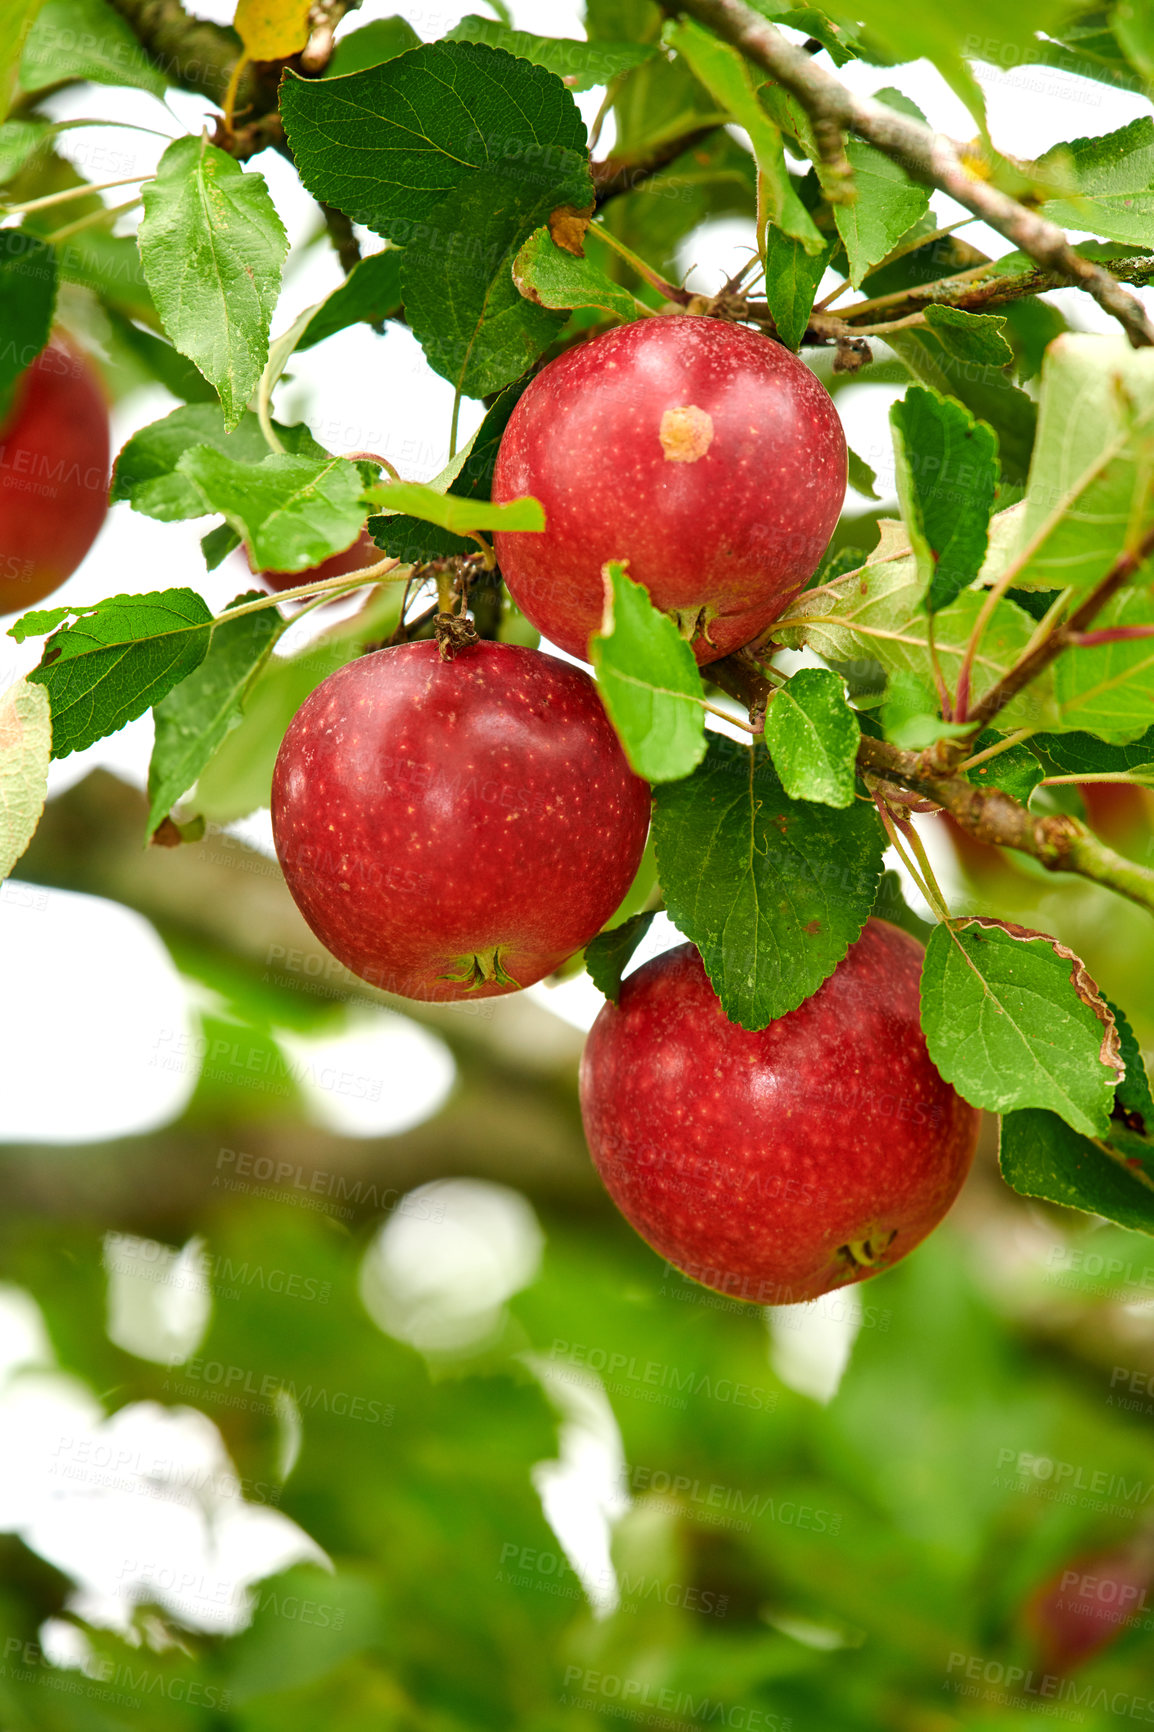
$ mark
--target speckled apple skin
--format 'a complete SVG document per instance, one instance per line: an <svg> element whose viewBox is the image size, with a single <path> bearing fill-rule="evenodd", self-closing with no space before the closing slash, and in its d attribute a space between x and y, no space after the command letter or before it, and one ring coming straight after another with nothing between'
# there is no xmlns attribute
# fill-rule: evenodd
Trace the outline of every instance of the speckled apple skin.
<svg viewBox="0 0 1154 1732"><path fill-rule="evenodd" d="M495 465L492 496L498 503L529 494L544 505L547 528L542 534L496 534L500 568L517 605L550 642L583 659L603 616L603 563L622 559L659 609L691 616L704 607L717 611L693 641L698 662L709 662L749 642L768 626L813 575L836 524L846 492L847 458L843 430L832 400L810 369L780 345L745 328L700 315L644 318L575 347L548 364L526 389L510 418ZM691 461L669 458L660 436L666 412L691 407L704 412L713 426L707 449Z"/></svg>
<svg viewBox="0 0 1154 1732"><path fill-rule="evenodd" d="M706 1287L759 1304L794 1304L863 1278L902 1258L936 1226L957 1196L971 1164L981 1116L942 1079L929 1059L919 1021L921 948L911 936L872 918L839 967L810 1000L758 1032L747 1031L726 1018L694 946L686 944L666 952L625 979L618 1006L607 1002L590 1033L581 1064L581 1107L592 1157L613 1200L635 1229L661 1256ZM880 1240L895 1235L875 1267L853 1263L840 1248Z"/></svg>
<svg viewBox="0 0 1154 1732"><path fill-rule="evenodd" d="M103 523L108 509L110 442L108 407L93 363L57 334L20 379L7 417L0 427L0 614L29 608L56 590L82 563Z"/></svg>
<svg viewBox="0 0 1154 1732"><path fill-rule="evenodd" d="M429 1002L491 997L538 981L589 940L620 903L639 866L651 813L649 787L632 773L591 680L582 670L531 649L482 641L444 662L434 642L423 641L373 652L336 671L314 691L294 717L277 756L272 789L273 837L289 889L315 935L351 971L384 990ZM496 948L509 981L486 980L476 985L448 978L465 959Z"/></svg>

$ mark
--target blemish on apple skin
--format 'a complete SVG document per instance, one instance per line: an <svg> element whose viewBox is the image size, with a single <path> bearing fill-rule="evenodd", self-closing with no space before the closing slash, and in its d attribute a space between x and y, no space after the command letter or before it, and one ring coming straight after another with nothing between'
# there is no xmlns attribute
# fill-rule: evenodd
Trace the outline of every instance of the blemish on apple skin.
<svg viewBox="0 0 1154 1732"><path fill-rule="evenodd" d="M712 418L706 411L695 405L686 405L665 410L660 423L659 438L667 461L691 463L704 456L712 443L714 430Z"/></svg>

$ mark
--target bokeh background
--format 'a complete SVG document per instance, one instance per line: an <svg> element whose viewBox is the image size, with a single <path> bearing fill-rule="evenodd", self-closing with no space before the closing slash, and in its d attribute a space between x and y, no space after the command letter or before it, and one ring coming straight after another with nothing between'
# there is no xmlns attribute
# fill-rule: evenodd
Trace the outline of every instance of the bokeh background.
<svg viewBox="0 0 1154 1732"><path fill-rule="evenodd" d="M342 655L340 609L295 627L279 646L286 658L316 640L230 742L229 772L205 789L206 840L174 851L142 848L150 719L56 766L39 836L0 895L0 1728L428 1729L730 1726L811 1732L1024 1727L1041 1715L1096 1729L1154 1714L1154 1244L1015 1196L997 1178L992 1129L948 1224L896 1270L816 1305L767 1311L718 1298L663 1265L607 1204L584 1150L575 1065L600 997L582 974L479 1006L417 1007L364 989L322 952L292 906L273 858L266 810L250 810L278 724ZM334 450L378 450L414 479L435 475L446 457L452 395L402 328L359 327L294 360L279 406ZM1065 938L1154 1045L1154 926L1130 904L970 844L930 820L922 829L955 912L997 911ZM1148 101L1046 68L981 69L997 145L1023 157L1149 113ZM196 525L159 525L119 506L62 601L188 582L220 606L247 582L243 565L204 574ZM62 134L61 151L93 181L149 171L167 140L203 120L197 99L85 87L48 98L52 115L132 123ZM851 492L841 539L869 547L878 515L896 511L886 415L899 383L834 381L818 355L855 449L878 471L881 507ZM338 284L339 268L287 163L260 156L295 246L276 329ZM142 376L93 304L70 291L63 311L101 357L115 402L116 444L176 403ZM674 247L692 285L713 289L749 255L754 227L739 185ZM841 75L867 89L896 84L959 138L974 128L932 68L847 66ZM1146 796L1117 789L1086 793L1092 819L1121 851L1152 857ZM399 12L431 40L468 8L369 3L343 29ZM518 27L581 35L580 6L541 0L511 7ZM1073 1612L1064 1643L1045 1633L1035 1602L1048 1583ZM0 637L0 686L26 672L38 650ZM1076 328L1102 328L1086 297L1046 297ZM1005 245L973 222L961 233L995 257ZM677 939L660 917L638 962ZM1074 1648L1099 1634L1113 1639L1073 1671ZM895 876L887 898L929 913ZM605 93L578 97L591 121Z"/></svg>

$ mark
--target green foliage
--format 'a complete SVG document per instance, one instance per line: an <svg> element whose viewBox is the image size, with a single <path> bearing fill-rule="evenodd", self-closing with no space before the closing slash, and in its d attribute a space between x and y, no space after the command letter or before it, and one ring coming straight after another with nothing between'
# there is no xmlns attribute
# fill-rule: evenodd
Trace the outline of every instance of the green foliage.
<svg viewBox="0 0 1154 1732"><path fill-rule="evenodd" d="M1026 805L1033 790L1042 779L1044 771L1035 753L1041 736L1034 735L1029 745L1019 744L1008 746L986 762L973 767L967 772L969 779L977 786L996 787ZM986 729L974 741L973 755L978 755L999 744L1007 737L993 729Z"/></svg>
<svg viewBox="0 0 1154 1732"><path fill-rule="evenodd" d="M956 398L974 417L990 426L997 436L999 459L1003 480L1013 483L1026 483L1037 420L1037 407L1033 400L1006 377L1000 367L959 360L943 342L941 332L928 328L894 330L887 340L917 382L944 396ZM955 334L951 329L950 340L957 347Z"/></svg>
<svg viewBox="0 0 1154 1732"><path fill-rule="evenodd" d="M619 1002L622 975L652 925L656 913L642 911L595 937L585 948L585 967L592 981L610 1002Z"/></svg>
<svg viewBox="0 0 1154 1732"><path fill-rule="evenodd" d="M926 188L910 180L901 167L875 148L859 140L849 140L845 151L853 172L854 201L834 206L835 221L847 255L850 281L858 287L870 268L881 260L928 210L929 198ZM925 121L918 107L896 90L884 89L876 93L877 100L916 119Z"/></svg>
<svg viewBox="0 0 1154 1732"><path fill-rule="evenodd" d="M144 215L140 227L140 253L148 286L173 344L191 359L219 393L227 428L236 427L267 361L269 328L279 290L287 238L263 177L256 170L243 171L231 157L201 138L177 139L164 153L155 178L144 190Z"/></svg>
<svg viewBox="0 0 1154 1732"><path fill-rule="evenodd" d="M0 348L0 402L6 402L6 395L21 373L44 347L48 339L55 309L57 289L57 269L55 251L31 233L18 228L6 228L0 240L0 316L5 338Z"/></svg>
<svg viewBox="0 0 1154 1732"><path fill-rule="evenodd" d="M552 309L595 308L627 322L649 311L627 289L612 281L589 256L579 256L555 244L546 226L534 232L521 248L512 264L513 279L522 296L535 304Z"/></svg>
<svg viewBox="0 0 1154 1732"><path fill-rule="evenodd" d="M499 395L461 456L459 465L448 480L446 491L453 499L486 502L490 500L492 475L501 440L510 415L524 388L524 381L508 387ZM391 516L374 516L369 519L368 529L383 552L411 563L471 553L476 550L476 543L443 527L436 527L435 520L401 512Z"/></svg>
<svg viewBox="0 0 1154 1732"><path fill-rule="evenodd" d="M113 502L128 501L133 509L161 521L177 521L204 515L206 508L203 496L180 466L183 456L195 447L209 447L238 464L257 465L271 453L256 416L246 412L232 430L227 429L220 406L215 404L191 404L142 429L127 442L116 461L110 497ZM286 427L273 423L274 431L287 450L297 456L327 457L303 425Z"/></svg>
<svg viewBox="0 0 1154 1732"><path fill-rule="evenodd" d="M819 255L824 251L824 241L799 196L786 164L781 132L760 99L751 67L741 54L690 20L667 26L666 41L687 61L695 76L723 110L749 133L759 173L759 226L768 221L780 232L800 242L808 254Z"/></svg>
<svg viewBox="0 0 1154 1732"><path fill-rule="evenodd" d="M1042 214L1063 227L1082 229L1118 242L1148 247L1154 234L1154 121L1144 116L1108 135L1081 139L1055 147L1040 158L1037 167L1041 181L1072 179L1070 193L1047 200L1042 206Z"/></svg>
<svg viewBox="0 0 1154 1732"><path fill-rule="evenodd" d="M692 776L657 788L654 827L658 868L671 920L700 950L709 978L729 1018L748 1028L758 1028L796 1008L816 991L860 933L875 898L885 838L873 809L856 803L845 810L789 798L770 767L750 749L712 736L705 760Z"/></svg>
<svg viewBox="0 0 1154 1732"><path fill-rule="evenodd" d="M827 245L817 252L810 251L800 242L771 225L766 234L765 276L766 299L780 339L790 349L797 350L805 332L821 278L829 261L831 249Z"/></svg>
<svg viewBox="0 0 1154 1732"><path fill-rule="evenodd" d="M1140 1162L1109 1143L1105 1145L1109 1158L1103 1158L1103 1144L1078 1133L1056 1112L1035 1108L1005 1113L1001 1123L999 1159L1002 1176L1013 1189L1027 1196L1085 1211L1141 1233L1154 1233L1154 1187Z"/></svg>
<svg viewBox="0 0 1154 1732"><path fill-rule="evenodd" d="M165 78L142 48L130 26L106 0L47 0L39 7L20 58L19 81L24 90L35 91L68 79L90 80L98 84L133 87L160 98L166 89Z"/></svg>
<svg viewBox="0 0 1154 1732"><path fill-rule="evenodd" d="M1149 520L1151 492L1154 487L1154 355L1132 350L1124 339L1102 339L1070 334L1059 337L1049 350L1043 366L1038 429L1016 559L1015 581L1023 587L1089 587L1103 578L1120 554L1134 548Z"/></svg>
<svg viewBox="0 0 1154 1732"><path fill-rule="evenodd" d="M836 673L826 669L801 669L774 695L766 715L765 742L785 793L792 799L805 799L838 808L851 807L855 798L855 766L861 728L846 699L843 686Z"/></svg>
<svg viewBox="0 0 1154 1732"><path fill-rule="evenodd" d="M922 981L923 1025L930 1054L943 1076L974 1104L996 1112L1012 1112L1031 1107L1049 1107L1086 1138L1107 1133L1120 1067L1112 1015L1077 957L1051 937L983 918L957 921L937 928L928 942Z"/></svg>
<svg viewBox="0 0 1154 1732"><path fill-rule="evenodd" d="M903 749L919 750L929 746L939 739L964 736L969 730L966 725L947 722L941 718L939 703L933 691L913 672L899 670L889 676L880 710L880 717L886 738Z"/></svg>
<svg viewBox="0 0 1154 1732"><path fill-rule="evenodd" d="M933 686L930 634L946 685L955 690L963 659L985 599L981 592L971 588L931 617L924 610L926 583L903 535L891 532L862 568L830 581L820 593L804 592L787 608L774 628L775 639L791 648L807 647L834 661L873 659L888 673L909 673L926 686ZM975 700L1003 677L1024 651L1033 633L1034 621L1014 602L999 600L993 608L973 665L971 690ZM1052 682L1042 679L1005 711L1004 719L1013 726L1054 725ZM1078 651L1078 655L1097 655L1099 651Z"/></svg>
<svg viewBox="0 0 1154 1732"><path fill-rule="evenodd" d="M594 42L538 36L526 31L511 29L497 20L470 14L448 31L445 40L483 43L546 69L564 80L570 89L585 91L628 72L650 58L657 46L625 40L615 42L601 41Z"/></svg>
<svg viewBox="0 0 1154 1732"><path fill-rule="evenodd" d="M700 762L706 751L702 685L693 652L671 618L655 610L644 587L631 581L622 565L611 561L605 572L605 608L600 630L590 641L590 656L598 676L600 694L635 772L651 782L666 782L687 776Z"/></svg>
<svg viewBox="0 0 1154 1732"><path fill-rule="evenodd" d="M463 187L478 172L504 173L514 192L523 175L517 164L532 149L547 163L557 161L560 187L584 172L585 130L572 97L556 77L498 50L471 43L434 43L339 81L313 82L288 74L282 94L282 112L289 141L305 185L316 196L403 247L411 240L417 224L429 221L442 200Z"/></svg>
<svg viewBox="0 0 1154 1732"><path fill-rule="evenodd" d="M343 283L318 307L295 346L297 351L303 351L356 323L365 322L375 326L399 311L402 299L401 282L402 250L390 248L360 259Z"/></svg>
<svg viewBox="0 0 1154 1732"><path fill-rule="evenodd" d="M287 623L275 608L265 608L231 621L227 617L215 626L207 654L193 673L189 674L155 707L155 740L149 768L148 788L150 805L147 828L150 837L180 796L189 790L230 731L241 722L246 695ZM259 590L240 595L234 605L261 597Z"/></svg>
<svg viewBox="0 0 1154 1732"><path fill-rule="evenodd" d="M1077 647L1061 657L1055 667L1055 694L1057 715L1062 726L1076 732L1088 731L1114 744L1125 745L1140 739L1154 724L1154 681L1150 680L1154 662L1154 637L1148 636L1087 647ZM1132 590L1116 597L1099 612L1094 625L1099 629L1136 629L1141 633L1154 625L1154 602L1148 590Z"/></svg>
<svg viewBox="0 0 1154 1732"><path fill-rule="evenodd" d="M336 457L317 458L268 453L259 463L242 463L207 445L186 450L176 468L201 497L204 512L219 512L248 546L256 569L302 572L352 544L366 517L365 482L357 465Z"/></svg>
<svg viewBox="0 0 1154 1732"><path fill-rule="evenodd" d="M150 594L113 596L90 609L52 610L52 614L80 613L75 623L53 631L39 664L28 677L47 689L52 713L53 758L62 758L123 727L163 697L201 663L209 646L211 614L200 596L190 589L179 588Z"/></svg>
<svg viewBox="0 0 1154 1732"><path fill-rule="evenodd" d="M400 16L374 20L365 26L342 33L326 71L327 77L342 77L382 63L419 46L421 39L408 21Z"/></svg>
<svg viewBox="0 0 1154 1732"><path fill-rule="evenodd" d="M998 479L997 441L992 429L974 419L957 401L914 386L891 409L899 493L904 517L917 558L919 578L926 583L925 607L931 613L946 607L976 579L986 556L989 521Z"/></svg>

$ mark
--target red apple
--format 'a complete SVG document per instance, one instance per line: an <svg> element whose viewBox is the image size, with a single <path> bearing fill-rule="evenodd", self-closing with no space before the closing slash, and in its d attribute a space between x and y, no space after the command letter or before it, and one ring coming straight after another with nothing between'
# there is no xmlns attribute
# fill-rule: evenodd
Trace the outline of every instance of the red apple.
<svg viewBox="0 0 1154 1732"><path fill-rule="evenodd" d="M1033 1594L1026 1607L1026 1621L1036 1645L1040 1663L1046 1672L1065 1673L1083 1664L1119 1637L1126 1628L1154 1629L1150 1593L1154 1583L1154 1544L1147 1534L1128 1543L1075 1560Z"/></svg>
<svg viewBox="0 0 1154 1732"><path fill-rule="evenodd" d="M544 505L547 528L542 534L497 533L496 547L502 574L518 606L545 637L574 656L586 657L603 608L602 566L611 559L628 561L629 576L646 587L655 606L676 615L700 662L711 661L751 641L774 620L815 571L837 521L845 495L847 455L842 427L832 401L812 372L782 346L746 328L702 315L643 318L569 350L541 370L513 410L495 465L492 494L497 503L532 494Z"/></svg>
<svg viewBox="0 0 1154 1732"><path fill-rule="evenodd" d="M13 400L0 431L0 613L22 611L47 597L70 577L87 554L103 522L108 506L110 439L108 410L102 384L91 362L60 335L56 335L16 382Z"/></svg>
<svg viewBox="0 0 1154 1732"><path fill-rule="evenodd" d="M371 652L327 677L297 712L282 743L273 777L272 814L277 850L290 891L316 936L353 972L384 990L423 1000L452 1000L500 995L541 979L592 937L619 904L638 870L649 824L649 789L631 772L590 677L570 665L524 647L479 641L443 661L436 642L422 641Z"/></svg>
<svg viewBox="0 0 1154 1732"><path fill-rule="evenodd" d="M622 1213L660 1255L706 1287L763 1305L802 1302L875 1273L904 1256L937 1225L956 1197L971 1164L980 1117L941 1077L929 1059L919 1021L922 949L913 938L886 922L871 919L832 976L801 1006L755 1033L728 1021L693 944L678 946L645 965L624 981L618 1003L604 1006L590 1034L581 1065L581 1103L589 1147L607 1189Z"/></svg>
<svg viewBox="0 0 1154 1732"><path fill-rule="evenodd" d="M273 592L281 592L328 579L346 575L380 562L385 556L373 541L367 530L363 530L354 543L348 548L331 556L318 565L299 572L265 570L255 573Z"/></svg>

